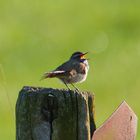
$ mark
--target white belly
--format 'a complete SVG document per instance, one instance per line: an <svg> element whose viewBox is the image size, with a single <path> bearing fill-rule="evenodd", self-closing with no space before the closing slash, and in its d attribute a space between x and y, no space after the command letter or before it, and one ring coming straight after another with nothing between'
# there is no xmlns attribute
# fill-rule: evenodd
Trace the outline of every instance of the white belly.
<svg viewBox="0 0 140 140"><path fill-rule="evenodd" d="M80 83L85 81L86 80L89 68L88 66L85 70L85 74L76 74L78 75L72 78L72 83L76 83L79 82Z"/></svg>

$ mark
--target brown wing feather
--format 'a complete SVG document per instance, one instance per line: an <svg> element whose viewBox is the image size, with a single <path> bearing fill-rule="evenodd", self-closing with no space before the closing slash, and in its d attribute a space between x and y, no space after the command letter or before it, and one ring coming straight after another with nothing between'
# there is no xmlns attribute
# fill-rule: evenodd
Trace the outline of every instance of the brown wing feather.
<svg viewBox="0 0 140 140"><path fill-rule="evenodd" d="M68 61L64 63L55 69L54 71L45 73L42 77L41 79L51 78L56 77L61 78L67 76L72 76L74 74L79 73L83 74L85 73L84 64L82 63L77 62L73 61L69 62L71 61Z"/></svg>
<svg viewBox="0 0 140 140"><path fill-rule="evenodd" d="M76 61L70 61L72 62L68 61L62 64L62 65L57 68L56 67L56 72L58 70L62 71L60 70L64 70L68 73L67 74L69 73L70 75L73 70L77 72L78 73L85 74L85 64L84 63L80 63Z"/></svg>
<svg viewBox="0 0 140 140"><path fill-rule="evenodd" d="M44 73L44 74L41 79L42 80L47 78L51 78L60 76L64 74L66 72L64 71L51 71L53 72L48 72Z"/></svg>

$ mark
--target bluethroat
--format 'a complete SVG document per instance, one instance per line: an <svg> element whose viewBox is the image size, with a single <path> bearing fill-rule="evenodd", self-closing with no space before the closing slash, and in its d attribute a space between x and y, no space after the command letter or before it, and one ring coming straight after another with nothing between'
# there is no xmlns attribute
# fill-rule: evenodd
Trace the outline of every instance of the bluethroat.
<svg viewBox="0 0 140 140"><path fill-rule="evenodd" d="M77 90L78 90L74 84L72 83L78 83L78 82L80 83L86 80L89 68L88 59L85 58L85 56L87 53L88 52L84 53L80 52L77 52L73 53L69 60L64 63L58 67L54 70L53 71L44 73L44 76L43 74L42 79L51 78L57 78L61 80L66 86L70 91L70 87L69 89L68 84L70 84Z"/></svg>

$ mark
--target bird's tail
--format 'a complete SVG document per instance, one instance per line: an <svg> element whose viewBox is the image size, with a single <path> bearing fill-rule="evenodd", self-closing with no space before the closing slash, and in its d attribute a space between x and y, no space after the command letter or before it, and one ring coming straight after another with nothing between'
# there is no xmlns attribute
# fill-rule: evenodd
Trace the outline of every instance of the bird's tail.
<svg viewBox="0 0 140 140"><path fill-rule="evenodd" d="M58 77L64 74L66 72L64 71L51 71L53 72L48 72L44 73L40 80L46 79L47 78L51 78Z"/></svg>

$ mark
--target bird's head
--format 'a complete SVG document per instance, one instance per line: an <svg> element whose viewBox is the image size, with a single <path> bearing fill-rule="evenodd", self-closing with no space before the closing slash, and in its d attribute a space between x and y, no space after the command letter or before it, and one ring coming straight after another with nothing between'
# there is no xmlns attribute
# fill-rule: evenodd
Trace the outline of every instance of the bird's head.
<svg viewBox="0 0 140 140"><path fill-rule="evenodd" d="M73 53L71 57L70 58L70 59L81 60L86 60L86 59L85 55L89 52L84 53L80 52L77 52Z"/></svg>

